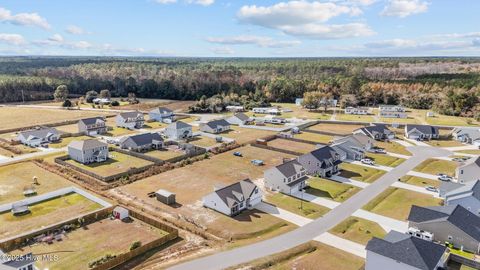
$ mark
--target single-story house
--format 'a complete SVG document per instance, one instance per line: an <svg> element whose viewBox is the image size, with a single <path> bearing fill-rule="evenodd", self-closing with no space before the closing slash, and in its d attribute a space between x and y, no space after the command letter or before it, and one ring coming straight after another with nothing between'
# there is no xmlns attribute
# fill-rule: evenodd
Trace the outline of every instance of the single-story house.
<svg viewBox="0 0 480 270"><path fill-rule="evenodd" d="M244 106L240 106L231 105L227 106L226 105L226 110L232 112L244 112L245 110Z"/></svg>
<svg viewBox="0 0 480 270"><path fill-rule="evenodd" d="M460 128L455 128L452 133L452 137L456 140L460 142L471 144L475 145L480 146L480 128L476 127L458 127Z"/></svg>
<svg viewBox="0 0 480 270"><path fill-rule="evenodd" d="M438 139L439 137L439 129L436 127L428 125L406 124L405 127L405 137L407 138L416 140L417 139L428 139L426 140L434 139Z"/></svg>
<svg viewBox="0 0 480 270"><path fill-rule="evenodd" d="M366 107L346 107L345 110L345 114L360 115L368 115L370 112L370 108Z"/></svg>
<svg viewBox="0 0 480 270"><path fill-rule="evenodd" d="M155 196L157 200L163 203L168 205L172 205L176 203L176 194L163 189L162 189L155 191Z"/></svg>
<svg viewBox="0 0 480 270"><path fill-rule="evenodd" d="M379 107L379 111L382 112L404 112L406 111L404 107L400 105L380 105Z"/></svg>
<svg viewBox="0 0 480 270"><path fill-rule="evenodd" d="M19 132L17 137L20 142L25 145L33 147L38 147L45 144L58 141L60 140L60 135L58 131L54 128L46 127L40 127L40 128L24 131Z"/></svg>
<svg viewBox="0 0 480 270"><path fill-rule="evenodd" d="M311 152L298 157L298 161L306 170L308 174L313 175L319 175L322 177L329 177L334 174L338 172L338 165L342 162L338 153L331 147L325 145Z"/></svg>
<svg viewBox="0 0 480 270"><path fill-rule="evenodd" d="M149 112L149 119L154 121L170 123L173 121L174 117L174 112L171 110L167 108L163 107L159 107L154 109Z"/></svg>
<svg viewBox="0 0 480 270"><path fill-rule="evenodd" d="M475 214L480 216L480 180L475 181L470 181L463 185L459 185L455 188L450 190L441 195L444 199L444 205L451 206L460 205Z"/></svg>
<svg viewBox="0 0 480 270"><path fill-rule="evenodd" d="M91 117L93 118L88 118L79 120L78 125L78 130L79 132L89 136L101 134L103 134L107 132L107 128L105 120L103 117Z"/></svg>
<svg viewBox="0 0 480 270"><path fill-rule="evenodd" d="M117 206L113 209L112 214L115 219L119 219L121 220L125 219L129 217L129 210L125 208L120 206Z"/></svg>
<svg viewBox="0 0 480 270"><path fill-rule="evenodd" d="M35 264L38 259L31 253L26 254L17 256L17 255L13 256L9 256L5 254L0 250L0 269L3 270L36 270Z"/></svg>
<svg viewBox="0 0 480 270"><path fill-rule="evenodd" d="M367 252L366 257L365 270L439 270L444 267L449 256L445 246L392 230L382 239L374 237L370 240L365 248Z"/></svg>
<svg viewBox="0 0 480 270"><path fill-rule="evenodd" d="M200 124L200 130L204 132L215 134L224 132L230 130L230 123L224 119L218 119L220 120L215 120L205 123Z"/></svg>
<svg viewBox="0 0 480 270"><path fill-rule="evenodd" d="M379 113L379 117L388 118L407 118L408 116L406 112L392 111L384 111L380 110Z"/></svg>
<svg viewBox="0 0 480 270"><path fill-rule="evenodd" d="M266 114L276 115L280 115L281 113L281 112L278 108L274 107L257 107L259 108L254 108L252 109L253 113Z"/></svg>
<svg viewBox="0 0 480 270"><path fill-rule="evenodd" d="M244 125L249 123L253 121L252 119L245 114L243 113L237 113L232 116L226 119L227 122L233 125Z"/></svg>
<svg viewBox="0 0 480 270"><path fill-rule="evenodd" d="M207 195L202 200L204 206L229 216L233 216L239 214L244 210L253 208L254 206L262 201L262 193L258 187L249 179L245 179L225 187L218 189Z"/></svg>
<svg viewBox="0 0 480 270"><path fill-rule="evenodd" d="M395 138L395 133L392 131L388 129L387 125L383 124L375 124L369 126L363 127L353 131L353 134L362 134L376 140L391 140Z"/></svg>
<svg viewBox="0 0 480 270"><path fill-rule="evenodd" d="M462 205L423 207L413 205L407 219L410 227L433 234L433 240L443 243L447 242L452 244L457 248L471 252L478 253L480 252L480 217L467 210Z"/></svg>
<svg viewBox="0 0 480 270"><path fill-rule="evenodd" d="M480 157L472 157L458 166L456 169L456 171L455 175L459 183L461 184L470 182L480 180Z"/></svg>
<svg viewBox="0 0 480 270"><path fill-rule="evenodd" d="M133 151L139 151L137 152L153 149L159 149L163 148L164 143L163 139L159 133L145 133L129 136L123 137L119 142L121 149L127 149Z"/></svg>
<svg viewBox="0 0 480 270"><path fill-rule="evenodd" d="M193 136L192 126L181 121L177 121L175 122L170 124L165 128L164 133L169 139L176 140L180 140L190 138Z"/></svg>
<svg viewBox="0 0 480 270"><path fill-rule="evenodd" d="M117 127L121 127L129 129L138 129L143 127L144 123L145 122L143 113L142 113L138 111L133 111L131 112L123 112L117 115L116 118L116 123Z"/></svg>
<svg viewBox="0 0 480 270"><path fill-rule="evenodd" d="M98 140L92 139L80 141L72 141L68 146L68 153L71 159L84 164L87 164L95 162L102 162L108 160L108 144L105 143Z"/></svg>
<svg viewBox="0 0 480 270"><path fill-rule="evenodd" d="M280 165L276 166L264 171L264 179L265 187L270 188L268 189L279 191L285 194L293 194L301 190L306 187L307 173L305 169L297 160L290 160Z"/></svg>

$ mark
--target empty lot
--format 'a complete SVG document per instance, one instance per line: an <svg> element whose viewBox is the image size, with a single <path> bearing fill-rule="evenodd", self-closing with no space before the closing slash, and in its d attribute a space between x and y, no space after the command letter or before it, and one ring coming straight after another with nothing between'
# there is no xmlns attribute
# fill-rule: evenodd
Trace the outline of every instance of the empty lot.
<svg viewBox="0 0 480 270"><path fill-rule="evenodd" d="M272 135L273 135L277 132L270 131L251 128L244 128L235 126L231 126L231 130L227 132L222 133L222 136L225 137L235 139L236 142L240 144L246 143L251 141L255 141L256 139Z"/></svg>
<svg viewBox="0 0 480 270"><path fill-rule="evenodd" d="M276 139L268 142L268 146L274 147L276 148L288 150L304 154L312 151L316 149L315 145L306 143L298 142L293 141L285 139Z"/></svg>
<svg viewBox="0 0 480 270"><path fill-rule="evenodd" d="M354 124L350 125L334 123L331 124L327 123L321 123L316 125L308 127L308 130L312 130L317 131L335 133L335 134L344 135L350 134L355 130L364 127L364 125L360 125Z"/></svg>

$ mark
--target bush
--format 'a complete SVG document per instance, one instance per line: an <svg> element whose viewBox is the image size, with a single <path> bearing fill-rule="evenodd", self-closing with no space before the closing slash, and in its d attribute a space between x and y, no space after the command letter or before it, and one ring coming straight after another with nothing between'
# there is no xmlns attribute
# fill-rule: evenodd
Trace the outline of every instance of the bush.
<svg viewBox="0 0 480 270"><path fill-rule="evenodd" d="M66 107L67 108L72 107L72 105L73 105L71 101L67 99L68 100L66 100L62 103L62 107Z"/></svg>
<svg viewBox="0 0 480 270"><path fill-rule="evenodd" d="M118 106L121 104L119 102L115 100L116 101L112 101L111 104L111 106Z"/></svg>
<svg viewBox="0 0 480 270"><path fill-rule="evenodd" d="M130 247L130 251L131 251L140 247L142 244L140 241L136 241L132 243Z"/></svg>

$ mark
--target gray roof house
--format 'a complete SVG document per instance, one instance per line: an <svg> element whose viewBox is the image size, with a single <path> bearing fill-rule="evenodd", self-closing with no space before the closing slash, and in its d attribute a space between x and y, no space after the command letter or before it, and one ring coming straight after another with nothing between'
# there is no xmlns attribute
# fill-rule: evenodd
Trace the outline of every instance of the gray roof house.
<svg viewBox="0 0 480 270"><path fill-rule="evenodd" d="M331 146L333 148L340 154L342 160L348 159L353 160L360 160L365 156L365 152L370 150L373 146L373 139L363 134L359 133L359 134L350 135L345 137L338 138L334 140Z"/></svg>
<svg viewBox="0 0 480 270"><path fill-rule="evenodd" d="M465 143L473 144L479 146L480 146L480 128L476 127L458 127L460 128L455 128L452 133L452 137L456 140Z"/></svg>
<svg viewBox="0 0 480 270"><path fill-rule="evenodd" d="M252 121L252 119L245 114L243 113L237 113L232 116L226 119L227 122L233 125L244 125Z"/></svg>
<svg viewBox="0 0 480 270"><path fill-rule="evenodd" d="M405 127L405 137L411 139L429 139L427 140L434 139L438 139L439 137L439 129L436 127L428 125L427 125L406 124Z"/></svg>
<svg viewBox="0 0 480 270"><path fill-rule="evenodd" d="M276 166L264 171L264 180L265 186L271 190L275 190L290 195L295 193L301 190L306 187L306 183L307 177L305 168L296 160L290 160L280 165Z"/></svg>
<svg viewBox="0 0 480 270"><path fill-rule="evenodd" d="M450 206L460 205L475 214L480 216L480 180L475 181L470 181L463 185L459 185L455 188L448 191L443 194L444 204Z"/></svg>
<svg viewBox="0 0 480 270"><path fill-rule="evenodd" d="M102 162L108 160L108 144L105 143L98 140L92 139L81 141L72 141L68 146L68 153L71 159L72 159L83 164L87 164L97 162Z"/></svg>
<svg viewBox="0 0 480 270"><path fill-rule="evenodd" d="M458 180L458 183L462 184L468 182L480 180L480 156L478 157L473 157L459 165L456 169L456 171L455 175Z"/></svg>
<svg viewBox="0 0 480 270"><path fill-rule="evenodd" d="M200 124L200 130L204 132L215 134L223 132L230 130L230 123L228 122L224 119L218 119L220 120L215 120L205 123Z"/></svg>
<svg viewBox="0 0 480 270"><path fill-rule="evenodd" d="M318 175L322 177L329 177L334 174L338 172L338 165L342 162L338 153L332 147L328 146L323 146L311 152L298 157L297 159L300 164L305 168L308 174L314 175Z"/></svg>
<svg viewBox="0 0 480 270"><path fill-rule="evenodd" d="M152 120L160 122L172 122L174 117L174 112L171 110L167 108L163 107L159 107L154 109L149 112L149 119Z"/></svg>
<svg viewBox="0 0 480 270"><path fill-rule="evenodd" d="M262 193L258 187L249 179L245 179L222 188L214 190L213 192L207 195L202 199L204 207L209 208L229 216L233 216L240 213L244 210L253 208L254 206L262 201Z"/></svg>
<svg viewBox="0 0 480 270"><path fill-rule="evenodd" d="M189 138L193 137L192 126L181 121L177 121L175 122L170 124L165 128L164 133L169 139L176 140L180 140Z"/></svg>
<svg viewBox="0 0 480 270"><path fill-rule="evenodd" d="M144 123L144 114L138 111L133 111L131 112L123 112L117 115L116 118L116 126L121 127L129 129L138 129L143 127Z"/></svg>
<svg viewBox="0 0 480 270"><path fill-rule="evenodd" d="M445 266L446 261L448 258L447 248L445 246L395 231L391 231L382 239L374 237L368 242L366 249L367 253L366 258L365 270L435 270Z"/></svg>
<svg viewBox="0 0 480 270"><path fill-rule="evenodd" d="M78 131L85 134L86 135L90 136L99 134L103 134L107 132L107 129L105 119L102 117L91 117L93 118L88 118L79 120L78 125Z"/></svg>
<svg viewBox="0 0 480 270"><path fill-rule="evenodd" d="M363 127L353 131L353 134L362 134L368 136L373 139L378 140L391 140L395 138L395 133L388 129L388 127L384 124L374 124L374 125Z"/></svg>
<svg viewBox="0 0 480 270"><path fill-rule="evenodd" d="M2 253L1 249L0 251L0 269L3 270L33 270L37 269L34 265L36 261L35 256L31 253L26 254L18 256L8 256Z"/></svg>
<svg viewBox="0 0 480 270"><path fill-rule="evenodd" d="M444 243L445 242L451 243L456 247L468 251L476 253L480 253L480 217L469 211L460 205L452 206L445 206L423 207L412 205L408 218L409 227L428 232L433 234L433 240Z"/></svg>
<svg viewBox="0 0 480 270"><path fill-rule="evenodd" d="M37 147L46 144L60 140L60 135L58 131L54 128L46 127L40 127L40 128L19 132L17 138L22 144L33 147Z"/></svg>
<svg viewBox="0 0 480 270"><path fill-rule="evenodd" d="M134 151L139 151L137 152L153 149L162 149L164 140L159 133L144 133L130 136L123 137L119 142L122 149L126 149Z"/></svg>

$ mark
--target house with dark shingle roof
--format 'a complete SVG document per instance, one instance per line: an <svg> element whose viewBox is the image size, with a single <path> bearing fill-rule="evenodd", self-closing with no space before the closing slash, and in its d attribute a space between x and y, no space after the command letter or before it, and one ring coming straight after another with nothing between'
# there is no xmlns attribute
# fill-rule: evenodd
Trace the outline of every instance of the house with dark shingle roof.
<svg viewBox="0 0 480 270"><path fill-rule="evenodd" d="M92 139L81 141L72 141L68 146L68 153L70 158L84 164L87 164L95 162L102 162L108 160L108 144L105 143L98 140Z"/></svg>
<svg viewBox="0 0 480 270"><path fill-rule="evenodd" d="M215 134L221 133L226 131L230 130L230 123L228 122L224 119L218 119L220 120L215 120L205 123L200 124L200 130L204 132Z"/></svg>
<svg viewBox="0 0 480 270"><path fill-rule="evenodd" d="M245 114L243 113L237 113L232 116L226 119L226 121L233 125L244 125L250 122L252 122L252 119Z"/></svg>
<svg viewBox="0 0 480 270"><path fill-rule="evenodd" d="M365 157L365 152L370 151L373 147L373 139L363 134L355 134L344 137L336 138L333 142L331 147L340 154L342 160L348 159L351 160L359 160Z"/></svg>
<svg viewBox="0 0 480 270"><path fill-rule="evenodd" d="M164 133L169 139L176 140L181 140L193 137L192 126L181 121L177 121L175 122L170 124L165 128Z"/></svg>
<svg viewBox="0 0 480 270"><path fill-rule="evenodd" d="M472 181L462 185L459 185L455 188L451 189L444 193L442 197L444 198L444 204L451 206L460 205L475 214L480 216L480 180Z"/></svg>
<svg viewBox="0 0 480 270"><path fill-rule="evenodd" d="M408 216L409 227L428 232L433 234L433 240L443 243L447 242L452 244L457 248L476 253L480 253L480 217L469 211L460 205L449 206L422 207L413 205Z"/></svg>
<svg viewBox="0 0 480 270"><path fill-rule="evenodd" d="M476 156L478 157L473 157L464 162L457 167L455 175L458 181L458 183L462 184L470 182L480 180L480 157Z"/></svg>
<svg viewBox="0 0 480 270"><path fill-rule="evenodd" d="M167 108L163 107L159 107L154 109L149 112L149 119L152 120L160 122L166 122L171 123L173 120L174 116L174 112L171 110Z"/></svg>
<svg viewBox="0 0 480 270"><path fill-rule="evenodd" d="M452 137L456 140L463 143L474 144L472 145L480 146L480 128L476 127L459 127L454 129L452 133Z"/></svg>
<svg viewBox="0 0 480 270"><path fill-rule="evenodd" d="M297 160L290 160L280 165L273 167L269 169L264 172L264 179L265 187L271 190L279 191L285 194L291 195L301 190L306 187L307 173L305 169Z"/></svg>
<svg viewBox="0 0 480 270"><path fill-rule="evenodd" d="M144 123L144 114L138 111L133 111L131 112L123 112L117 115L115 121L116 119L116 123L117 127L121 127L129 129L138 129L143 127Z"/></svg>
<svg viewBox="0 0 480 270"><path fill-rule="evenodd" d="M447 248L439 244L418 238L392 230L382 239L374 237L369 241L366 247L367 254L366 259L365 270L433 270L442 269L445 265L448 258Z"/></svg>
<svg viewBox="0 0 480 270"><path fill-rule="evenodd" d="M298 157L297 159L300 164L305 168L308 174L313 175L318 175L322 177L329 177L334 174L338 172L338 165L342 162L338 153L332 147L328 146L321 146L321 147L311 152Z"/></svg>
<svg viewBox="0 0 480 270"><path fill-rule="evenodd" d="M262 193L258 187L248 178L225 187L218 189L211 193L203 197L202 201L204 206L229 216L233 216L239 214L244 210L253 208L254 206L262 201Z"/></svg>
<svg viewBox="0 0 480 270"><path fill-rule="evenodd" d="M139 152L148 150L153 149L162 149L164 141L159 133L144 133L130 136L123 137L119 143L121 148Z"/></svg>
<svg viewBox="0 0 480 270"><path fill-rule="evenodd" d="M40 127L40 128L24 131L19 132L17 138L22 144L33 147L37 147L53 142L60 141L60 135L58 131L54 128L46 127Z"/></svg>
<svg viewBox="0 0 480 270"><path fill-rule="evenodd" d="M353 131L353 134L362 134L368 136L373 139L378 140L391 140L395 138L395 133L388 129L387 125L383 124L374 124L374 125L363 127Z"/></svg>
<svg viewBox="0 0 480 270"><path fill-rule="evenodd" d="M87 118L79 120L78 125L78 130L79 132L89 136L100 134L103 134L107 132L107 129L105 119L102 117L93 117L91 118Z"/></svg>
<svg viewBox="0 0 480 270"><path fill-rule="evenodd" d="M409 139L428 139L426 140L434 139L438 139L439 137L439 129L436 127L428 125L406 124L405 127L405 137Z"/></svg>

